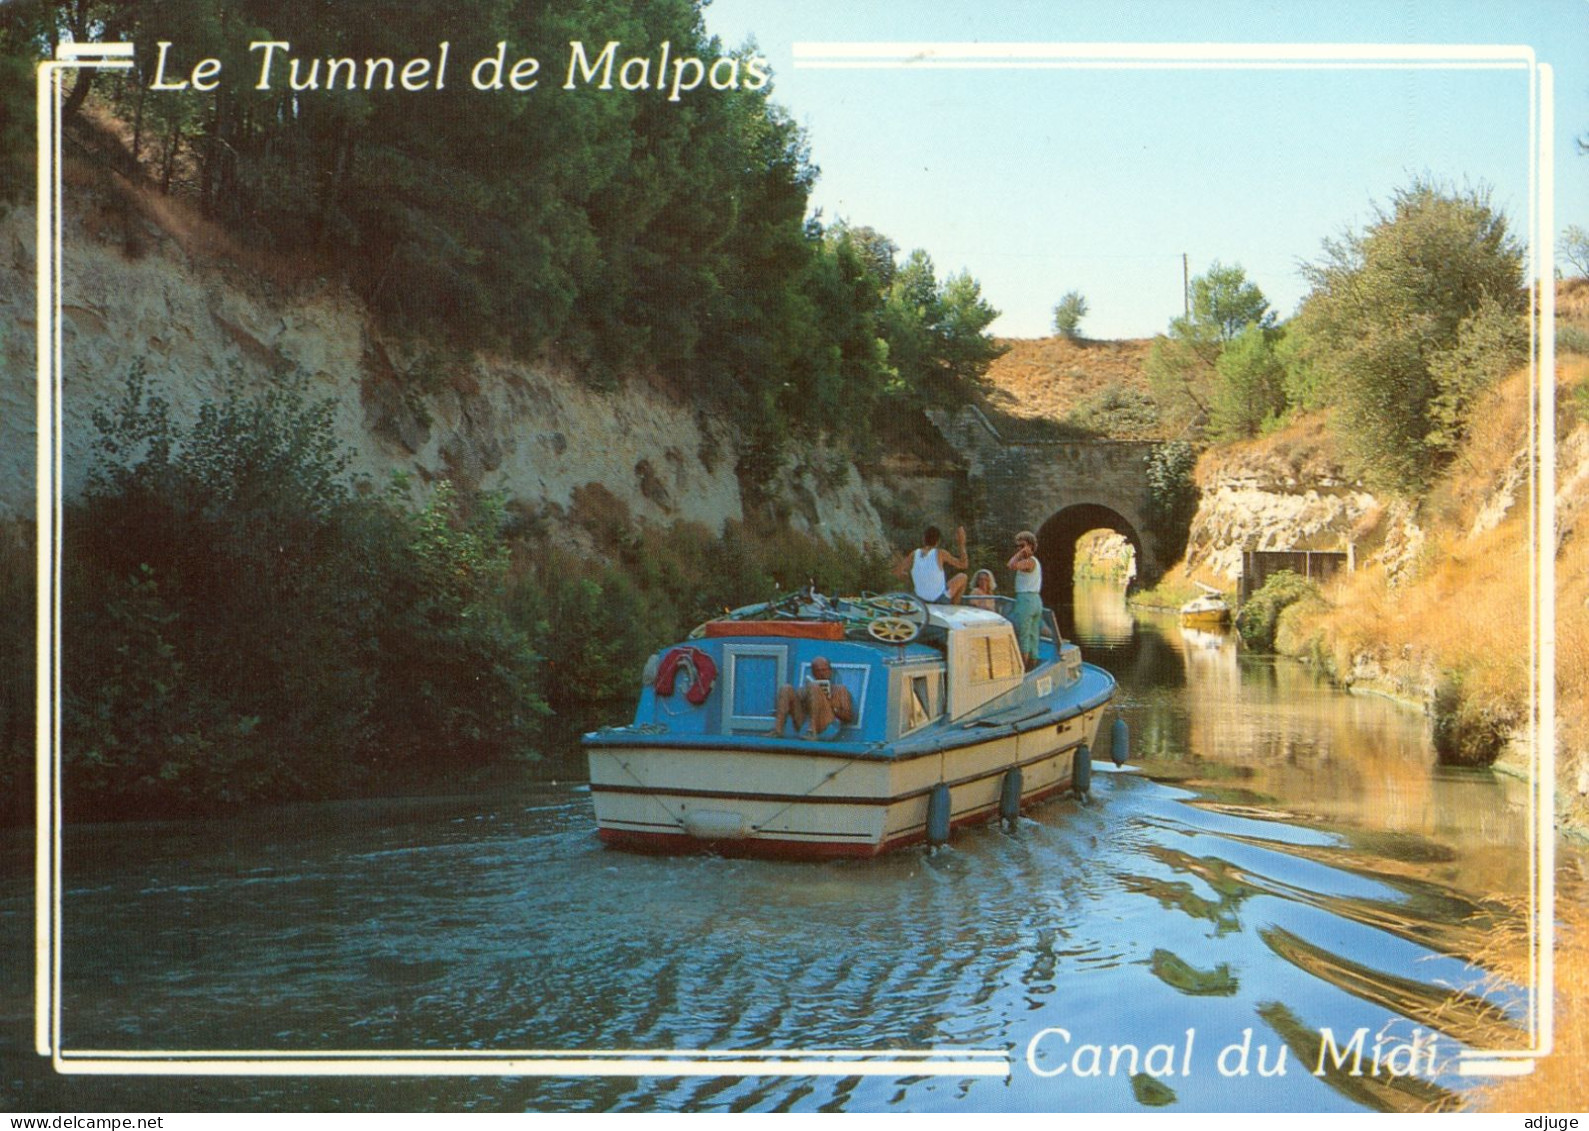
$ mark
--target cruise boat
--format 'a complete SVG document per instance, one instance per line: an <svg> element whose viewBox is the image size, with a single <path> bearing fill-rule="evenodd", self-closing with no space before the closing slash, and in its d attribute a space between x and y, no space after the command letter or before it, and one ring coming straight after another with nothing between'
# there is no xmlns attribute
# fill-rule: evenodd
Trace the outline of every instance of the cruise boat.
<svg viewBox="0 0 1589 1131"><path fill-rule="evenodd" d="M1116 685L1110 673L1083 662L1077 646L1063 640L1051 611L1045 610L1037 665L1026 671L1011 622L997 609L923 603L907 594L830 599L807 590L786 600L741 609L699 627L689 640L660 651L648 663L633 722L584 735L598 836L610 846L653 852L709 851L725 855L808 858L869 856L912 845L944 842L960 827L1004 817L1068 790L1084 794L1090 783L1092 749ZM803 685L820 657L851 695L855 716L828 740L773 731L778 688ZM1112 736L1115 761L1126 760L1125 724L1117 719Z"/></svg>

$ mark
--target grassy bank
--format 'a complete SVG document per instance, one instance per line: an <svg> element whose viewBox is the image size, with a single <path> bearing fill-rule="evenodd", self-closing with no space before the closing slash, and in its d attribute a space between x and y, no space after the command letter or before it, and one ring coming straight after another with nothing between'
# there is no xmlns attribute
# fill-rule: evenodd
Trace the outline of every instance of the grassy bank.
<svg viewBox="0 0 1589 1131"><path fill-rule="evenodd" d="M1518 372L1487 391L1454 462L1423 495L1399 507L1384 507L1353 532L1360 568L1281 613L1272 642L1276 651L1320 666L1342 685L1388 694L1430 711L1443 760L1530 772L1532 710L1541 673L1533 663L1538 644L1529 620L1536 539L1531 524L1527 455L1530 438L1530 387L1526 372ZM1558 363L1557 411L1556 600L1557 786L1558 818L1569 832L1589 831L1589 760L1589 542L1583 531L1589 499L1589 359L1569 352ZM1196 594L1193 578L1178 566L1153 589L1133 594L1134 606L1174 609Z"/></svg>
<svg viewBox="0 0 1589 1131"><path fill-rule="evenodd" d="M1447 727L1457 760L1486 761L1485 751L1521 772L1529 772L1531 710L1541 674L1533 663L1538 641L1529 629L1535 543L1524 459L1528 437L1527 375L1517 374L1492 391L1456 464L1421 504L1418 520L1426 538L1411 572L1374 563L1341 580L1326 593L1327 604L1302 606L1283 620L1276 647L1289 654L1320 661L1341 681L1422 698L1430 705L1438 731ZM1589 810L1582 787L1589 736L1583 723L1589 702L1589 547L1578 528L1583 502L1577 477L1589 436L1589 360L1572 356L1559 365L1557 550L1556 559L1557 804L1559 818L1568 829L1589 829Z"/></svg>
<svg viewBox="0 0 1589 1131"><path fill-rule="evenodd" d="M1177 571L1172 571L1161 578L1157 584L1150 588L1132 591L1127 599L1130 606L1146 609L1174 611L1201 594L1192 579Z"/></svg>
<svg viewBox="0 0 1589 1131"><path fill-rule="evenodd" d="M1412 516L1425 540L1415 552L1383 554L1393 539L1409 545L1385 513L1356 533L1359 561L1369 564L1282 614L1274 646L1283 653L1321 666L1342 684L1389 694L1430 710L1455 747L1493 754L1501 771L1530 775L1534 769L1530 728L1537 678L1554 676L1556 696L1556 827L1575 842L1589 835L1589 513L1589 362L1582 353L1564 353L1557 368L1555 671L1540 673L1531 664L1538 641L1530 631L1531 581L1535 566L1526 455L1530 421L1528 375L1517 373L1491 390L1474 414L1472 428L1452 466L1415 505ZM1589 913L1577 859L1557 873L1553 1051L1527 1076L1489 1082L1468 1096L1469 1107L1490 1112L1579 1111L1589 1099ZM1523 916L1514 935L1497 937L1474 962L1520 985L1531 984L1536 953ZM1136 595L1133 603L1173 608L1192 587L1183 572L1174 571L1153 591ZM1578 321L1585 321L1589 288L1579 288Z"/></svg>
<svg viewBox="0 0 1589 1131"><path fill-rule="evenodd" d="M1525 458L1529 432L1529 392L1526 374L1517 374L1490 392L1458 461L1418 505L1415 517L1424 542L1413 554L1373 556L1389 535L1384 529L1364 529L1358 551L1369 563L1325 589L1324 600L1300 603L1281 615L1276 650L1320 665L1343 684L1420 703L1430 712L1441 757L1456 764L1497 764L1520 773L1532 772L1532 708L1542 674L1534 663L1539 643L1529 624L1536 550ZM1589 438L1589 362L1574 356L1559 366L1558 465L1561 488L1557 511L1556 595L1557 789L1558 818L1569 831L1589 830L1589 812L1583 787L1588 736L1583 723L1589 700L1589 548L1578 534L1581 485L1576 481Z"/></svg>

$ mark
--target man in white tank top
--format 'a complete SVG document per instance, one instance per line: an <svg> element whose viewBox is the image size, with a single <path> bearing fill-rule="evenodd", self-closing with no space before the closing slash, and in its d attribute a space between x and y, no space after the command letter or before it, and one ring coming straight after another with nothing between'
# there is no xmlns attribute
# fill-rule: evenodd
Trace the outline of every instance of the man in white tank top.
<svg viewBox="0 0 1589 1131"><path fill-rule="evenodd" d="M958 603L967 583L967 575L962 572L949 579L945 569L946 565L962 571L967 568L966 539L964 527L958 527L956 533L958 556L938 546L942 535L936 526L929 526L924 533L921 547L914 550L897 564L893 572L896 577L910 578L916 596L929 603Z"/></svg>

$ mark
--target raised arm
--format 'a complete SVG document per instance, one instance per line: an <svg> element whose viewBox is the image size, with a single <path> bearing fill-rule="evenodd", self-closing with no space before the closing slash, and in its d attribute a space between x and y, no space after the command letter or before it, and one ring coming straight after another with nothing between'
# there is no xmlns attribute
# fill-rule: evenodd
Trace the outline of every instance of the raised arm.
<svg viewBox="0 0 1589 1131"><path fill-rule="evenodd" d="M958 551L958 556L952 555L945 549L940 550L941 560L944 564L952 566L957 569L967 569L968 563L965 528L961 526L956 529L956 540Z"/></svg>

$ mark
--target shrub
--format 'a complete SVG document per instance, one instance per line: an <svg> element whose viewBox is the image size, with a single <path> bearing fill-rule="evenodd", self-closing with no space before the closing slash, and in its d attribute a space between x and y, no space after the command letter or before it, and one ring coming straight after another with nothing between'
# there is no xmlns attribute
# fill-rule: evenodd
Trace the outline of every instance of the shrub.
<svg viewBox="0 0 1589 1131"><path fill-rule="evenodd" d="M1486 708L1465 690L1462 672L1446 672L1437 688L1430 706L1434 747L1441 764L1460 766L1490 766L1504 749L1514 721L1504 717L1492 708Z"/></svg>
<svg viewBox="0 0 1589 1131"><path fill-rule="evenodd" d="M578 511L612 560L575 556L543 544L526 550L531 563L515 586L508 604L511 618L531 633L536 651L545 656L545 695L553 708L562 712L595 702L622 700L635 695L637 674L652 651L686 636L695 626L730 609L767 600L810 584L829 594L893 588L885 559L845 544L835 545L782 528L760 530L731 522L719 536L699 524L682 522L663 528L639 524L621 529L610 525L612 497L604 508L592 507L589 494Z"/></svg>
<svg viewBox="0 0 1589 1131"><path fill-rule="evenodd" d="M1191 443L1179 441L1156 445L1145 459L1149 492L1146 524L1156 532L1161 560L1172 561L1180 557L1185 548L1191 522L1197 511L1200 495L1194 476L1197 454Z"/></svg>
<svg viewBox="0 0 1589 1131"><path fill-rule="evenodd" d="M510 606L515 620L533 624L538 651L545 656L544 690L549 706L557 712L587 704L631 697L638 685L638 675L648 654L677 635L668 605L650 600L627 574L612 566L582 569L570 556L554 552L516 587Z"/></svg>
<svg viewBox="0 0 1589 1131"><path fill-rule="evenodd" d="M1288 570L1280 570L1269 576L1262 587L1248 598L1239 611L1235 622L1237 630L1244 644L1255 651L1273 651L1281 614L1292 605L1305 600L1322 600L1314 583Z"/></svg>
<svg viewBox="0 0 1589 1131"><path fill-rule="evenodd" d="M1065 422L1087 432L1119 439L1130 438L1152 438L1161 432L1161 421L1157 402L1147 392L1118 383L1112 383L1085 397L1066 415Z"/></svg>
<svg viewBox="0 0 1589 1131"><path fill-rule="evenodd" d="M204 405L192 426L181 426L136 371L119 402L96 415L99 457L83 499L67 508L63 549L63 757L73 815L130 815L209 810L232 803L389 790L441 769L454 771L525 750L542 711L537 660L528 635L508 619L503 606L507 561L500 500L464 498L443 484L420 512L353 490L331 426L330 405L310 403L301 378L284 378L266 394Z"/></svg>

